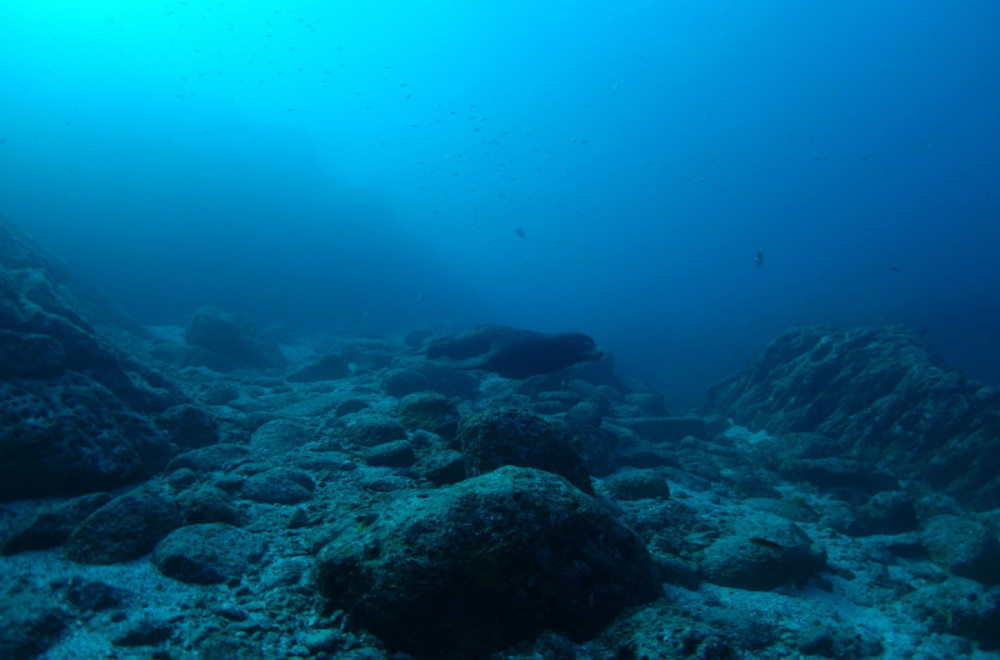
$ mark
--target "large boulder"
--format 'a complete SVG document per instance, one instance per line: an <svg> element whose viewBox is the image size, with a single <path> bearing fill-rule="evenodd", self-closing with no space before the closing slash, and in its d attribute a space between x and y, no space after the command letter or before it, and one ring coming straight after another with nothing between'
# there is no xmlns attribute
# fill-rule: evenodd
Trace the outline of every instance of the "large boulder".
<svg viewBox="0 0 1000 660"><path fill-rule="evenodd" d="M863 328L846 331L813 326L792 329L777 339L751 367L711 387L708 394L710 409L756 431L766 429L770 434L815 433L837 441L853 472L870 475L889 471L897 479L916 479L944 491L977 510L1000 507L1000 391L966 380L958 370L949 367L914 333L903 328ZM884 480L888 489L894 487L891 480Z"/></svg>
<svg viewBox="0 0 1000 660"><path fill-rule="evenodd" d="M641 539L600 504L559 477L539 470L508 466L461 483L395 501L368 527L352 525L323 549L317 559L316 583L336 608L344 608L391 647L424 658L473 658L534 636L546 629L564 632L577 639L588 638L606 625L625 607L654 599L660 593L651 559Z"/></svg>

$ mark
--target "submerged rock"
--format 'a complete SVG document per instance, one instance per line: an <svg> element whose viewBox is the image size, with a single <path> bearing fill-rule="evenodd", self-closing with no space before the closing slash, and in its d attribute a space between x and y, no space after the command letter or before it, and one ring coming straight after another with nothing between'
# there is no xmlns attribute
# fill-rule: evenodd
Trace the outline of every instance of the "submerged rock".
<svg viewBox="0 0 1000 660"><path fill-rule="evenodd" d="M236 366L240 366L261 369L284 366L285 361L277 342L262 333L248 317L227 314L213 307L201 307L192 317L185 331L184 338L189 345L198 347L232 360ZM212 367L216 362L209 361L205 366Z"/></svg>
<svg viewBox="0 0 1000 660"><path fill-rule="evenodd" d="M896 488L892 480L883 479L886 469L897 479L919 479L931 487L942 490L978 510L1000 507L1000 391L965 380L959 371L944 364L914 332L901 328L864 328L846 331L813 326L792 329L777 339L751 367L711 387L707 396L710 409L754 430L766 429L770 434L817 433L843 447L841 455L851 466L837 465L829 459L823 469L833 475L856 474L881 476L869 489Z"/></svg>
<svg viewBox="0 0 1000 660"><path fill-rule="evenodd" d="M651 559L642 541L597 502L555 475L532 469L508 466L461 483L395 501L369 527L351 527L324 548L317 559L317 584L335 607L344 608L391 647L424 658L472 658L532 637L544 630L559 630L579 639L595 634L625 607L654 599L659 593Z"/></svg>
<svg viewBox="0 0 1000 660"><path fill-rule="evenodd" d="M112 489L150 476L168 460L173 449L149 417L182 401L176 389L163 376L125 355L108 338L124 335L141 340L144 331L96 291L80 283L69 269L0 219L0 459L0 501L82 493Z"/></svg>
<svg viewBox="0 0 1000 660"><path fill-rule="evenodd" d="M529 412L510 408L499 408L486 411L463 420L459 434L467 472L471 476L482 474L506 465L512 465L535 468L560 475L589 495L594 492L585 464L567 431L562 427Z"/></svg>

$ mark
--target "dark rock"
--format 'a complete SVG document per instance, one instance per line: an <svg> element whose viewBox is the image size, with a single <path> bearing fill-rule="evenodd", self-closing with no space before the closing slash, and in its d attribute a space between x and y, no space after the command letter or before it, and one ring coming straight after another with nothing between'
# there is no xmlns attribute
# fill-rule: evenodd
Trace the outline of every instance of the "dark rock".
<svg viewBox="0 0 1000 660"><path fill-rule="evenodd" d="M182 526L160 541L153 552L152 561L163 575L184 582L196 584L216 584L239 578L246 574L252 564L258 561L263 553L264 546L262 541L249 532L221 523Z"/></svg>
<svg viewBox="0 0 1000 660"><path fill-rule="evenodd" d="M984 525L973 520L954 516L943 515L933 519L927 524L922 536L923 542L932 561L954 575L971 579L986 585L1000 585L1000 541L994 533Z"/></svg>
<svg viewBox="0 0 1000 660"><path fill-rule="evenodd" d="M0 658L15 660L30 660L43 657L47 649L52 646L67 627L67 614L54 605L50 594L32 594L5 598L3 605L0 609Z"/></svg>
<svg viewBox="0 0 1000 660"><path fill-rule="evenodd" d="M757 591L768 591L787 584L802 586L825 566L826 560L825 554L813 547L810 539L798 526L783 520L755 519L741 521L732 532L724 535L704 550L701 565L706 579L710 582L724 586Z"/></svg>
<svg viewBox="0 0 1000 660"><path fill-rule="evenodd" d="M65 351L63 345L53 337L48 335L15 332L7 330L0 330L0 378L15 379L46 379L59 375L67 368Z"/></svg>
<svg viewBox="0 0 1000 660"><path fill-rule="evenodd" d="M288 468L273 468L257 474L249 478L242 487L242 495L246 498L260 503L277 504L295 504L311 499L315 488L315 484L310 476L305 472Z"/></svg>
<svg viewBox="0 0 1000 660"><path fill-rule="evenodd" d="M4 500L107 490L148 477L165 464L172 449L159 430L141 413L127 407L113 393L88 376L68 372L61 379L29 385L23 380L24 388L8 382L0 382L0 464L0 501Z"/></svg>
<svg viewBox="0 0 1000 660"><path fill-rule="evenodd" d="M898 479L878 464L866 464L852 455L850 439L843 437L832 438L817 433L793 433L773 437L755 446L755 456L765 466L787 480L807 482L822 488L840 491L841 497L847 497L850 491L861 493L860 499L867 499L868 495L889 490L897 490L900 486Z"/></svg>
<svg viewBox="0 0 1000 660"><path fill-rule="evenodd" d="M435 360L448 368L491 371L505 378L522 379L535 375L558 371L582 361L591 361L600 359L602 355L592 338L581 333L565 333L549 334L496 325L484 325L443 337L434 339L427 343L424 352L428 359Z"/></svg>
<svg viewBox="0 0 1000 660"><path fill-rule="evenodd" d="M336 406L334 415L337 417L342 417L346 415L364 410L371 409L371 405L362 400L351 398L343 401Z"/></svg>
<svg viewBox="0 0 1000 660"><path fill-rule="evenodd" d="M197 473L202 474L221 469L231 463L244 459L248 454L247 448L243 446L229 443L221 443L186 452L175 457L167 466L166 470L169 472L184 468L190 469Z"/></svg>
<svg viewBox="0 0 1000 660"><path fill-rule="evenodd" d="M417 392L405 396L398 402L396 411L398 420L408 429L421 429L435 434L446 439L454 438L457 432L459 419L459 413L457 407L446 397L440 394L432 392Z"/></svg>
<svg viewBox="0 0 1000 660"><path fill-rule="evenodd" d="M250 444L256 455L272 455L284 453L298 448L313 439L312 434L303 424L287 419L275 419L265 423L256 429L251 435Z"/></svg>
<svg viewBox="0 0 1000 660"><path fill-rule="evenodd" d="M868 536L878 534L897 534L914 530L918 523L915 506L912 500L903 491L886 491L875 494L857 511L855 519L845 528L845 533L854 536Z"/></svg>
<svg viewBox="0 0 1000 660"><path fill-rule="evenodd" d="M386 340L359 338L348 338L344 343L340 353L341 357L349 363L368 369L379 369L389 366L392 359L406 350L403 346Z"/></svg>
<svg viewBox="0 0 1000 660"><path fill-rule="evenodd" d="M568 423L585 425L599 428L607 411L607 406L601 402L593 400L587 400L574 405L567 411L566 418Z"/></svg>
<svg viewBox="0 0 1000 660"><path fill-rule="evenodd" d="M231 497L225 491L210 485L201 485L201 486L187 490L178 497L178 502L181 508L186 524L221 523L236 525L239 521L239 514Z"/></svg>
<svg viewBox="0 0 1000 660"><path fill-rule="evenodd" d="M377 445L367 449L364 453L366 462L370 465L380 467L395 467L400 468L412 466L416 459L413 447L408 440L398 440Z"/></svg>
<svg viewBox="0 0 1000 660"><path fill-rule="evenodd" d="M66 599L78 609L87 612L97 612L116 607L122 603L125 597L123 592L99 580L87 580L74 576L66 590Z"/></svg>
<svg viewBox="0 0 1000 660"><path fill-rule="evenodd" d="M209 405L225 405L239 398L240 393L234 384L221 381L215 381L208 386L201 394L200 399L205 403Z"/></svg>
<svg viewBox="0 0 1000 660"><path fill-rule="evenodd" d="M427 380L428 385L425 389L436 392L448 397L456 397L464 399L472 399L476 397L481 380L475 375L462 371L448 368L426 360L408 359L410 360L397 360L394 364L399 364L415 371Z"/></svg>
<svg viewBox="0 0 1000 660"><path fill-rule="evenodd" d="M174 630L172 625L167 621L149 617L145 617L131 625L124 631L112 639L112 643L117 646L131 647L146 646L154 646L166 641L172 637Z"/></svg>
<svg viewBox="0 0 1000 660"><path fill-rule="evenodd" d="M414 475L424 478L438 485L456 483L466 478L466 473L463 453L453 450L443 450L429 455L417 461L411 468Z"/></svg>
<svg viewBox="0 0 1000 660"><path fill-rule="evenodd" d="M372 524L360 530L355 524L323 549L317 560L317 583L334 607L345 608L392 649L399 649L422 658L471 658L531 637L546 629L565 632L578 639L594 635L626 606L654 599L659 593L652 562L641 540L595 501L556 476L537 470L508 466L461 483L399 500L389 505Z"/></svg>
<svg viewBox="0 0 1000 660"><path fill-rule="evenodd" d="M415 370L406 368L395 368L387 371L381 376L381 388L388 395L400 398L415 392L431 390L431 385L429 379Z"/></svg>
<svg viewBox="0 0 1000 660"><path fill-rule="evenodd" d="M980 645L981 651L997 651L1000 647L1000 627L997 623L1000 619L1000 589L986 587L970 579L952 577L940 583L922 587L905 597L901 602L912 614L915 619L924 623L932 632L944 635L954 635L974 641Z"/></svg>
<svg viewBox="0 0 1000 660"><path fill-rule="evenodd" d="M185 341L189 344L231 359L236 365L259 369L284 366L285 360L277 343L259 331L253 322L245 316L226 314L212 307L201 307L192 317L185 331Z"/></svg>
<svg viewBox="0 0 1000 660"><path fill-rule="evenodd" d="M354 444L365 447L369 447L392 441L406 438L406 432L403 426L396 420L378 413L369 413L350 416L343 430L345 438Z"/></svg>
<svg viewBox="0 0 1000 660"><path fill-rule="evenodd" d="M89 564L109 564L136 559L150 552L159 540L182 524L182 517L174 503L150 489L143 488L134 490L115 498L92 513L71 533L65 546L66 557L74 561Z"/></svg>
<svg viewBox="0 0 1000 660"><path fill-rule="evenodd" d="M176 351L175 364L179 367L193 367L198 368L203 367L221 373L228 373L241 366L241 362L235 357L214 352L198 346L185 346Z"/></svg>
<svg viewBox="0 0 1000 660"><path fill-rule="evenodd" d="M58 546L65 542L74 528L95 510L109 502L112 498L104 492L79 497L53 505L41 505L16 522L11 533L2 545L2 553L8 555L30 550L39 550Z"/></svg>
<svg viewBox="0 0 1000 660"><path fill-rule="evenodd" d="M953 496L977 510L1000 507L1000 391L967 381L958 371L945 365L916 334L901 328L866 328L842 331L826 327L800 327L781 335L750 368L711 387L708 396L710 409L756 431L763 428L774 434L809 432L840 439L846 447L843 457L856 462L858 473L876 473L890 466L895 479L915 479Z"/></svg>
<svg viewBox="0 0 1000 660"><path fill-rule="evenodd" d="M531 413L510 408L497 408L463 419L459 434L462 450L465 457L466 471L469 476L480 475L506 465L530 467L561 475L584 492L590 494L594 492L585 464L566 429Z"/></svg>
<svg viewBox="0 0 1000 660"><path fill-rule="evenodd" d="M670 497L670 491L669 486L663 476L648 470L628 470L613 475L603 481L603 485L609 495L619 500L628 501L643 499L662 499Z"/></svg>
<svg viewBox="0 0 1000 660"><path fill-rule="evenodd" d="M199 448L218 443L220 432L219 425L211 414L191 404L184 404L170 408L162 413L157 420L157 424L166 434L168 439L175 444L185 449Z"/></svg>
<svg viewBox="0 0 1000 660"><path fill-rule="evenodd" d="M330 354L322 357L317 363L303 367L287 376L286 380L293 382L315 382L327 380L336 380L350 376L350 369L348 363L340 355Z"/></svg>

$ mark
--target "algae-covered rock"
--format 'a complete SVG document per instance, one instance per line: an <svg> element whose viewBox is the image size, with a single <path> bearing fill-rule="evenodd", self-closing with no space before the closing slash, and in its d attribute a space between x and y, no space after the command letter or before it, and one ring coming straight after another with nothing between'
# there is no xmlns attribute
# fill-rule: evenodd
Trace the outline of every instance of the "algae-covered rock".
<svg viewBox="0 0 1000 660"><path fill-rule="evenodd" d="M424 658L471 658L531 637L546 629L564 632L577 639L595 634L625 607L654 599L659 593L651 559L641 539L612 516L602 505L553 474L527 468L508 466L454 485L395 501L368 527L352 526L325 547L317 558L317 585L335 607L346 609L390 647Z"/></svg>

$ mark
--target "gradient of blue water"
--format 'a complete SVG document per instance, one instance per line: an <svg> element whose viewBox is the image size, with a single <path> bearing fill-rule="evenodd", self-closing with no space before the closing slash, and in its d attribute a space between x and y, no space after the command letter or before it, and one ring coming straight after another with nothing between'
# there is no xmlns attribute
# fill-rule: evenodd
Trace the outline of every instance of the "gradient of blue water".
<svg viewBox="0 0 1000 660"><path fill-rule="evenodd" d="M0 212L30 230L147 323L175 322L202 303L313 328L364 319L389 328L449 320L459 324L499 322L545 330L585 330L617 354L623 368L676 393L698 393L703 384L734 369L790 323L911 323L972 375L1000 382L1000 355L992 340L1000 328L1000 39L1000 6L993 2L872 1L454 2L73 2L4 0L0 16ZM761 269L753 264L758 247L766 254Z"/></svg>

